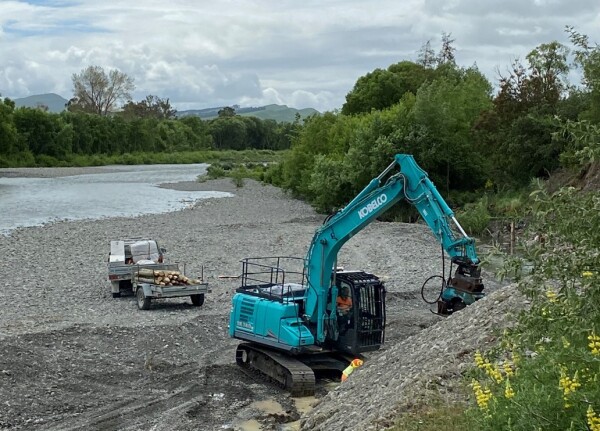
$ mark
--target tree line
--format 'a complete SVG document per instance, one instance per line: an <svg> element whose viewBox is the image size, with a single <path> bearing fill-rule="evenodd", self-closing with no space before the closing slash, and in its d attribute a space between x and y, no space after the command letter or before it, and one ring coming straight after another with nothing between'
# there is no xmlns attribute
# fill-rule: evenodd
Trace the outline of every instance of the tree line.
<svg viewBox="0 0 600 431"><path fill-rule="evenodd" d="M74 97L67 103L66 110L58 114L48 112L43 108L16 108L14 102L8 98L0 99L0 167L29 166L52 166L73 164L76 157L109 156L137 153L173 153L206 150L238 150L255 149L282 150L290 147L292 138L301 126L299 119L292 123L279 123L273 120L262 120L255 117L237 116L233 108L221 110L217 119L204 120L194 116L178 118L168 99L150 95L138 102L131 101L130 92L134 89L133 79L118 71L106 72L98 66L90 66L79 74L73 74Z"/></svg>
<svg viewBox="0 0 600 431"><path fill-rule="evenodd" d="M455 63L453 42L448 35L443 35L441 51L436 54L428 43L421 48L418 61L403 61L369 73L359 79L347 96L340 113L328 113L307 120L287 156L269 175L270 181L309 201L319 210L329 212L341 208L388 165L396 153L411 153L451 203L459 204L485 191L496 192L523 188L534 178L546 178L559 168L568 166L576 155L581 156L582 141L577 134L578 127L597 127L600 122L600 48L572 28L566 28L572 49L556 41L539 45L527 55L525 64L515 61L499 78L498 91L494 93L492 84L475 66L461 67ZM568 84L567 76L574 66L583 77L579 86ZM571 53L575 63L569 63Z"/></svg>

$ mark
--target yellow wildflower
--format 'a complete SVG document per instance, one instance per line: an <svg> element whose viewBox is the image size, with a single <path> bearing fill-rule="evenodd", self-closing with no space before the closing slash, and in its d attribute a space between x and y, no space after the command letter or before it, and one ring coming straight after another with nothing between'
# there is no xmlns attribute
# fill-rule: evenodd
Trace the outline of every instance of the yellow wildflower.
<svg viewBox="0 0 600 431"><path fill-rule="evenodd" d="M570 395L574 393L582 384L578 381L578 374L577 370L572 378L568 374L565 366L561 366L561 375L559 381L559 389L561 389L563 393L563 399L565 402L565 408L571 407L569 400Z"/></svg>
<svg viewBox="0 0 600 431"><path fill-rule="evenodd" d="M507 378L506 383L505 390L504 392L505 398L510 399L515 396L515 393L511 385L510 386L510 382Z"/></svg>
<svg viewBox="0 0 600 431"><path fill-rule="evenodd" d="M515 367L520 363L521 359L520 353L514 352L512 354L512 362Z"/></svg>
<svg viewBox="0 0 600 431"><path fill-rule="evenodd" d="M587 411L586 416L589 430L592 431L600 431L600 417L596 414L591 405L589 405Z"/></svg>
<svg viewBox="0 0 600 431"><path fill-rule="evenodd" d="M485 362L480 352L478 351L477 350L474 356L475 363L478 368L483 369L484 367Z"/></svg>
<svg viewBox="0 0 600 431"><path fill-rule="evenodd" d="M498 383L502 382L503 378L500 369L491 364L488 359L485 359L481 353L477 351L474 356L475 363L477 367L485 371L487 375Z"/></svg>
<svg viewBox="0 0 600 431"><path fill-rule="evenodd" d="M593 332L587 337L589 341L590 341L588 345L593 355L600 355L600 336L597 335Z"/></svg>
<svg viewBox="0 0 600 431"><path fill-rule="evenodd" d="M506 375L507 376L509 377L514 375L514 371L511 364L507 361L506 360L503 364L503 369Z"/></svg>
<svg viewBox="0 0 600 431"><path fill-rule="evenodd" d="M488 376L497 383L501 383L503 381L503 377L499 368L499 367L492 365L489 361L485 361L484 365L483 363L483 368Z"/></svg>
<svg viewBox="0 0 600 431"><path fill-rule="evenodd" d="M566 339L566 337L563 336L561 337L563 346L565 349L571 346L570 342Z"/></svg>
<svg viewBox="0 0 600 431"><path fill-rule="evenodd" d="M550 303L555 303L558 301L557 296L558 296L555 291L549 289L549 290L546 291L546 296Z"/></svg>
<svg viewBox="0 0 600 431"><path fill-rule="evenodd" d="M487 412L489 409L489 402L493 396L490 390L486 387L482 387L479 381L473 380L471 384L475 394L476 398L476 402L480 409Z"/></svg>

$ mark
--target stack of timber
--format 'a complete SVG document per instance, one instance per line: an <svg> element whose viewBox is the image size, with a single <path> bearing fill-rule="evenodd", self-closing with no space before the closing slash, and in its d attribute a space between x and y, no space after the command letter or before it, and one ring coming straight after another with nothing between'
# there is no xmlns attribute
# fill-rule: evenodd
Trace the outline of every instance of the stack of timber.
<svg viewBox="0 0 600 431"><path fill-rule="evenodd" d="M138 283L148 283L163 286L172 286L193 285L200 284L203 282L198 279L193 279L185 276L178 271L160 270L155 270L146 268L142 268L137 271L136 278Z"/></svg>

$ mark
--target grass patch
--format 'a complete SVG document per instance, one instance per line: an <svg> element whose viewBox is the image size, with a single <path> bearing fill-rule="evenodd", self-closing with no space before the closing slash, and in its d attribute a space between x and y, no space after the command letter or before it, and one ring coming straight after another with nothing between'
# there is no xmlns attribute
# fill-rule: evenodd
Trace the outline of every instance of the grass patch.
<svg viewBox="0 0 600 431"><path fill-rule="evenodd" d="M236 187L243 187L245 178L253 179L259 181L264 181L267 172L272 165L272 162L243 162L239 163L226 161L227 162L218 162L214 163L209 166L205 175L198 177L198 181L203 182L210 179L226 178L227 177L231 178Z"/></svg>
<svg viewBox="0 0 600 431"><path fill-rule="evenodd" d="M65 159L58 159L53 157L42 155L35 157L28 153L24 153L12 158L3 158L0 162L3 167L80 167L114 165L168 164L222 163L237 164L248 164L277 163L284 155L286 151L260 150L243 150L239 151L231 150L220 151L214 150L204 150L200 151L178 152L163 153L145 152L118 154L70 155Z"/></svg>
<svg viewBox="0 0 600 431"><path fill-rule="evenodd" d="M468 406L464 403L454 402L447 403L440 399L437 399L427 404L412 406L408 411L403 413L397 418L397 422L389 431L462 431L471 429L472 421L464 412Z"/></svg>

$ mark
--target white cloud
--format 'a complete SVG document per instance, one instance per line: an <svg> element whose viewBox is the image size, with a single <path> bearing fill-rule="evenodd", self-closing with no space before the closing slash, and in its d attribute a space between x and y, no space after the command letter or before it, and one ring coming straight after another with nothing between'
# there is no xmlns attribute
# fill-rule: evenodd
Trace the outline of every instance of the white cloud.
<svg viewBox="0 0 600 431"><path fill-rule="evenodd" d="M421 45L429 39L437 49L442 32L451 33L455 40L457 62L465 66L476 64L493 82L497 78L494 70L507 68L513 59L522 58L537 45L555 40L567 43L564 25L572 25L595 41L600 17L600 3L592 0L507 0L503 2L482 2L478 0L380 0L376 2L349 0L285 0L273 1L263 0L198 2L190 0L138 0L131 2L116 0L0 1L0 92L3 96L22 97L38 93L55 92L68 99L72 94L71 76L91 65L99 65L107 70L116 68L135 79L134 100L142 100L148 93L169 99L178 110L226 105L257 106L270 103L285 104L296 108L313 107L322 111L341 108L347 94L359 77L377 68L384 68L403 59L414 60Z"/></svg>

